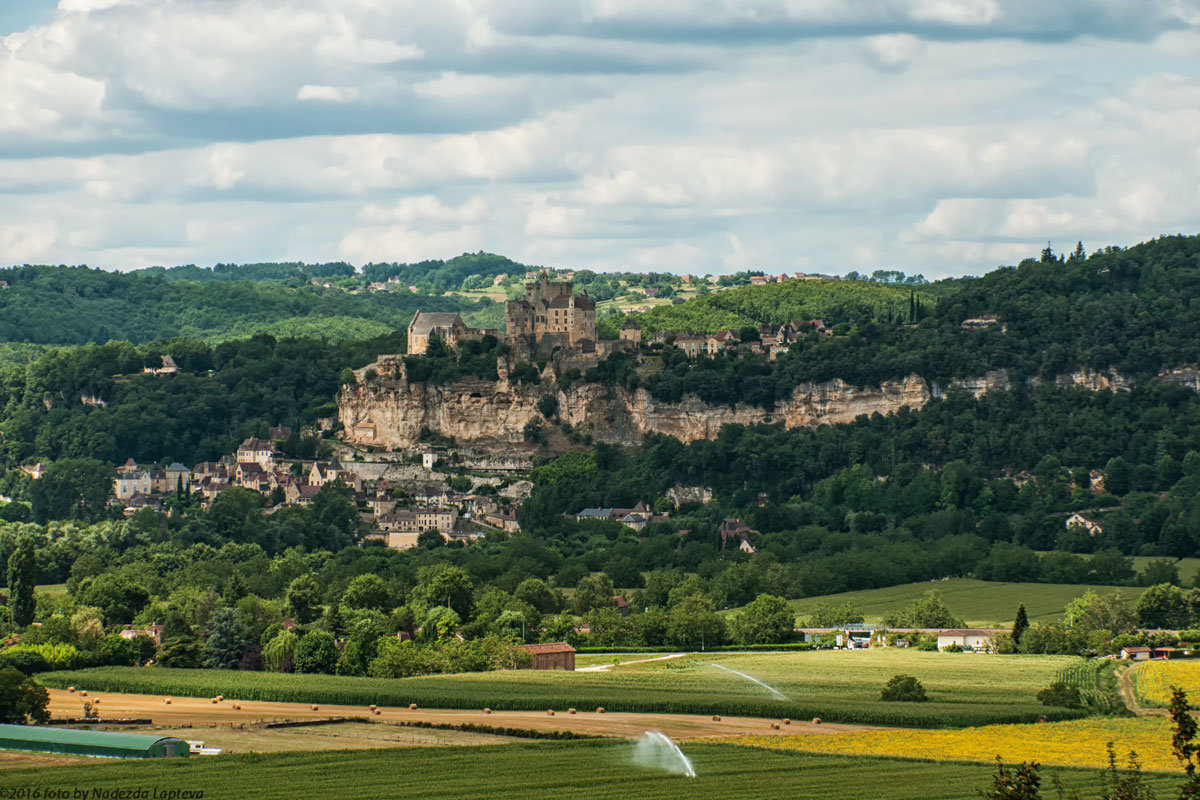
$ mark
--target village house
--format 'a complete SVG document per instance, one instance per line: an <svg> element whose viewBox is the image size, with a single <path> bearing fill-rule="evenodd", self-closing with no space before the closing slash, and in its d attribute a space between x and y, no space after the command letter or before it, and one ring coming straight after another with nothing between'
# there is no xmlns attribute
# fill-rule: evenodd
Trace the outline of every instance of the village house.
<svg viewBox="0 0 1200 800"><path fill-rule="evenodd" d="M114 495L119 500L126 501L139 494L149 495L154 491L150 471L139 469L134 471L125 471L118 474L114 482Z"/></svg>
<svg viewBox="0 0 1200 800"><path fill-rule="evenodd" d="M165 474L167 491L178 491L189 492L192 480L192 472L189 468L178 462L173 462L164 470Z"/></svg>
<svg viewBox="0 0 1200 800"><path fill-rule="evenodd" d="M1075 513L1066 519L1065 524L1066 528L1076 527L1084 530L1093 537L1102 534L1104 530L1104 524L1098 520L1080 513Z"/></svg>
<svg viewBox="0 0 1200 800"><path fill-rule="evenodd" d="M422 455L422 467L427 470L432 470L438 461L438 454L434 452L424 452Z"/></svg>
<svg viewBox="0 0 1200 800"><path fill-rule="evenodd" d="M155 642L156 645L161 645L164 626L153 622L152 624L143 628L136 628L131 625L125 625L122 631L118 632L121 638L131 640L143 635L151 637Z"/></svg>
<svg viewBox="0 0 1200 800"><path fill-rule="evenodd" d="M520 532L520 526L515 512L505 512L498 510L485 512L481 517L481 520L484 524L512 533Z"/></svg>
<svg viewBox="0 0 1200 800"><path fill-rule="evenodd" d="M977 330L989 327L997 324L998 318L996 314L992 313L985 313L976 317L964 319L961 325L962 329L967 330Z"/></svg>
<svg viewBox="0 0 1200 800"><path fill-rule="evenodd" d="M708 342L706 336L690 334L676 336L674 340L674 345L686 354L689 359L696 359L699 355L707 353Z"/></svg>
<svg viewBox="0 0 1200 800"><path fill-rule="evenodd" d="M21 467L21 470L30 476L34 480L38 480L44 476L46 472L46 468L39 462L33 465L25 465Z"/></svg>
<svg viewBox="0 0 1200 800"><path fill-rule="evenodd" d="M448 346L457 347L460 342L480 338L492 331L468 328L457 312L426 312L418 310L410 322L408 329L408 353L412 355L426 354L431 337L437 336Z"/></svg>
<svg viewBox="0 0 1200 800"><path fill-rule="evenodd" d="M175 375L178 371L178 367L173 358L169 355L163 355L161 358L161 367L157 368L148 366L144 367L143 372L148 374L161 375Z"/></svg>
<svg viewBox="0 0 1200 800"><path fill-rule="evenodd" d="M636 322L628 318L619 331L619 340L629 342L636 346L640 345L642 337L642 332L640 327Z"/></svg>
<svg viewBox="0 0 1200 800"><path fill-rule="evenodd" d="M237 462L242 463L252 462L257 464L264 470L270 469L273 462L276 448L273 441L251 437L245 440L237 449L235 458Z"/></svg>

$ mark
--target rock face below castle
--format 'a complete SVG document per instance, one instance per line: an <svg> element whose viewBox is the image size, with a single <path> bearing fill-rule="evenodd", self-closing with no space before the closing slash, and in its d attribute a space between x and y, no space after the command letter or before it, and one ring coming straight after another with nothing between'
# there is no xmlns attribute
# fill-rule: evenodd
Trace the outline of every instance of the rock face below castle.
<svg viewBox="0 0 1200 800"><path fill-rule="evenodd" d="M616 444L638 444L646 435L667 434L685 442L715 438L724 424L782 423L787 429L848 422L861 415L894 413L901 408L919 408L931 400L928 384L918 376L883 383L879 388L858 388L839 380L798 385L790 398L769 411L753 405L711 406L690 395L676 403L657 402L643 388L630 393L621 388L579 383L562 392L548 376L539 384L523 384L506 381L465 381L444 385L410 384L403 380L364 380L344 387L337 403L346 441L360 445L374 445L389 449L412 449L418 446L423 431L455 439L458 443L497 448L523 443L526 425L545 422L536 405L545 394L557 396L559 420L596 440Z"/></svg>
<svg viewBox="0 0 1200 800"><path fill-rule="evenodd" d="M493 452L511 451L524 443L527 424L546 422L536 406L546 394L558 400L558 420L598 441L624 445L636 444L648 435L665 434L686 442L715 438L724 424L781 424L788 429L850 422L860 415L890 415L904 408L917 410L945 391L916 375L867 388L853 386L841 380L796 385L790 398L770 410L746 404L711 406L690 395L675 403L656 402L644 388L629 392L621 388L579 382L565 391L560 390L549 367L538 384L509 381L505 369L497 381L472 380L440 385L407 382L400 367L389 363L388 368L358 370L356 384L344 386L337 402L345 439L353 444L403 450L418 448L424 431ZM1083 370L1056 378L1055 385L1095 391L1127 390L1133 382L1110 370L1104 373ZM952 381L951 386L976 396L1012 387L1006 371L998 370L979 377ZM1200 372L1192 366L1163 373L1158 379L1200 390Z"/></svg>

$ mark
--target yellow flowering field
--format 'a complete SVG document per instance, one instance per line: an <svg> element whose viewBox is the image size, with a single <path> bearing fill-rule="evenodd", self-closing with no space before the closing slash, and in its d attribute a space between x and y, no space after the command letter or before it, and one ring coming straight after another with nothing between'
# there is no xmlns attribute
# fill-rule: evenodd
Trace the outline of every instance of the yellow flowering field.
<svg viewBox="0 0 1200 800"><path fill-rule="evenodd" d="M1124 765L1129 750L1134 750L1146 770L1173 771L1179 767L1172 753L1170 720L1162 717L1135 718L1096 718L1063 722L1035 724L993 725L953 730L892 729L821 735L732 737L720 740L725 743L817 753L906 757L943 761L966 761L991 762L998 755L1006 762L1036 761L1046 765L1103 767L1107 765L1106 742L1113 741L1120 765Z"/></svg>
<svg viewBox="0 0 1200 800"><path fill-rule="evenodd" d="M1200 662L1192 661L1149 661L1136 666L1132 676L1138 698L1144 704L1165 706L1169 704L1172 686L1177 686L1185 690L1191 699L1200 697Z"/></svg>

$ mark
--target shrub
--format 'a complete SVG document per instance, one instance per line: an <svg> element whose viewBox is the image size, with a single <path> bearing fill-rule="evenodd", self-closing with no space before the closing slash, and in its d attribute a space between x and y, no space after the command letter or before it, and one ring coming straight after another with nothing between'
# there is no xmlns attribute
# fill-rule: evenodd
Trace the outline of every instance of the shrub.
<svg viewBox="0 0 1200 800"><path fill-rule="evenodd" d="M1037 698L1043 705L1057 707L1076 709L1084 707L1084 702L1079 688L1057 680L1049 688L1038 691Z"/></svg>
<svg viewBox="0 0 1200 800"><path fill-rule="evenodd" d="M965 648L961 644L957 643L953 643L944 647L942 652L951 653L961 653L965 652Z"/></svg>
<svg viewBox="0 0 1200 800"><path fill-rule="evenodd" d="M935 652L938 650L936 642L926 641L916 645L915 650L925 652Z"/></svg>
<svg viewBox="0 0 1200 800"><path fill-rule="evenodd" d="M896 675L891 678L881 693L881 700L891 702L926 702L928 698L922 685L914 676Z"/></svg>
<svg viewBox="0 0 1200 800"><path fill-rule="evenodd" d="M40 653L34 650L28 649L12 648L0 654L0 668L5 667L15 668L27 676L48 671L52 668L46 658Z"/></svg>

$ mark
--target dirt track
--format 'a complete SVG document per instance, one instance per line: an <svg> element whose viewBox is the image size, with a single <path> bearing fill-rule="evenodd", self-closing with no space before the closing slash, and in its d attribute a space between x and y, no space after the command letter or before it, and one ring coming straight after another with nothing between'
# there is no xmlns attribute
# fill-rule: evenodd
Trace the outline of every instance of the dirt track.
<svg viewBox="0 0 1200 800"><path fill-rule="evenodd" d="M796 722L772 728L782 720L741 717L724 717L718 722L707 716L674 714L612 713L599 714L592 710L569 714L566 709L556 709L553 717L544 712L501 711L485 714L482 709L468 710L380 708L377 716L364 706L322 705L315 710L307 704L252 701L241 701L231 697L214 704L211 699L172 697L169 706L163 696L92 692L87 699L99 702L99 715L108 718L150 718L155 726L177 727L190 725L198 728L231 725L251 725L275 721L367 716L380 722L422 721L453 724L470 723L535 730L561 730L587 734L629 738L640 737L646 730L658 730L675 739L750 735L821 734L863 730L865 726ZM81 717L83 697L63 690L50 689L50 709L53 718Z"/></svg>

